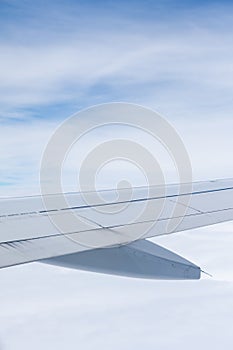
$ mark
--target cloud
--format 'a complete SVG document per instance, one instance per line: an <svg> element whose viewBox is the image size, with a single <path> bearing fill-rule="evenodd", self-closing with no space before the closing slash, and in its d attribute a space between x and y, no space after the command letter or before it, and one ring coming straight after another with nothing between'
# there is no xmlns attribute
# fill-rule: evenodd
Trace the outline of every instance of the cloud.
<svg viewBox="0 0 233 350"><path fill-rule="evenodd" d="M1 55L0 78L1 76L0 100L3 107L2 114L10 109L12 113L15 109L62 103L85 105L112 100L127 100L158 107L165 112L171 113L175 106L182 113L194 104L198 110L209 108L213 111L225 104L226 114L232 107L232 100L230 92L232 88L233 74L231 62L232 53L231 36L232 23L229 15L230 5L221 6L214 4L197 7L192 11L182 11L159 18L158 14L152 6L152 10L156 15L156 21L148 14L137 21L125 10L122 15L118 8L114 17L114 7L101 8L95 15L93 9L88 13L88 6L70 4L70 8L58 2L58 7L48 7L47 10L51 12L51 18L45 15L45 11L39 6L37 16L34 9L26 1L21 10L27 13L25 23L17 19L11 29L3 22L5 34L0 43ZM142 6L138 4L136 8L140 11ZM29 21L31 11L34 19ZM14 0L10 5L16 6Z"/></svg>
<svg viewBox="0 0 233 350"><path fill-rule="evenodd" d="M232 146L230 130L232 129L232 58L231 32L232 24L229 4L208 3L195 5L176 7L169 2L165 6L158 2L156 6L149 2L147 11L139 2L133 9L129 4L123 8L110 3L106 6L101 5L98 9L92 4L78 4L71 2L67 5L59 1L55 7L39 1L36 6L25 0L19 7L17 1L6 1L2 12L8 15L2 18L1 29L5 32L0 41L1 55L0 75L1 79L0 94L1 107L0 111L2 172L1 192L10 194L20 186L20 193L29 191L38 192L38 174L40 161L44 148L51 133L61 120L80 109L91 104L120 100L140 103L156 109L167 117L180 134L191 156L195 179L232 176L232 167L229 162ZM165 167L167 173L171 172L169 167ZM218 156L218 168L215 160ZM170 181L174 181L171 174Z"/></svg>
<svg viewBox="0 0 233 350"><path fill-rule="evenodd" d="M57 1L52 4L46 1L22 1L8 0L1 3L0 75L1 171L0 191L2 196L38 193L40 160L46 143L59 122L83 107L98 103L120 100L138 103L154 108L163 113L179 132L188 150L192 161L195 179L223 177L232 177L232 73L232 4L215 2L136 1L132 4L124 2L100 1L97 6L94 2ZM157 238L156 242L186 257L214 275L212 279L205 277L200 282L168 282L136 280L69 270L37 264L32 264L1 270L1 282L0 347L8 349L62 349L76 346L87 349L99 348L168 349L227 348L233 342L232 329L232 223L227 223L171 236ZM151 146L147 139L145 145Z"/></svg>
<svg viewBox="0 0 233 350"><path fill-rule="evenodd" d="M29 194L35 191L39 193L39 176L40 162L45 146L57 123L49 121L33 120L29 121L13 122L1 125L1 137L0 141L1 157L1 183L0 187L1 191L1 195L10 195Z"/></svg>
<svg viewBox="0 0 233 350"><path fill-rule="evenodd" d="M48 349L53 348L62 349L66 346L71 347L78 344L86 349L100 348L105 349L133 348L138 349L145 347L153 350L156 346L160 349L185 348L195 349L207 346L217 350L220 344L227 348L232 342L231 320L232 316L232 282L226 282L208 278L197 282L177 282L149 281L107 276L35 264L30 264L1 271L2 286L1 291L1 297L4 302L1 309L0 321L2 342L6 349L22 348L27 349ZM202 264L215 275L216 271L214 267L219 264L219 277L222 269L231 274L230 264L226 264L227 259L222 249L217 249L218 245L222 246L221 240L227 238L223 231L228 230L227 225L218 225L213 232L203 229L170 237L165 244L166 238L157 240L157 243L166 245ZM233 241L228 237L228 242Z"/></svg>

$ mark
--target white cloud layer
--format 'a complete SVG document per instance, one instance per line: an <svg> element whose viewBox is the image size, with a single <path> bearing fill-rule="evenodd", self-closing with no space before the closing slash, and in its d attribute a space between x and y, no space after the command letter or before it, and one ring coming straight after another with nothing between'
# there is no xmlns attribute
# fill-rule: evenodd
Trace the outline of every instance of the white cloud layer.
<svg viewBox="0 0 233 350"><path fill-rule="evenodd" d="M0 112L1 134L0 142L1 164L1 196L39 192L39 166L43 150L53 130L67 114L94 103L122 100L143 104L155 108L164 114L177 130L185 143L193 165L194 179L233 177L232 151L233 147L232 130L233 47L232 42L232 4L204 4L181 11L161 13L159 4L156 11L150 14L140 7L130 5L119 12L120 5L105 6L93 13L90 7L79 4L64 5L59 1L56 7L47 3L23 1L19 2L11 0L3 2L15 11L12 19L3 15L0 27L2 34L0 40ZM230 349L233 342L232 326L233 316L233 282L232 265L233 229L232 222L157 239L157 243L165 246L188 258L213 275L212 279L204 276L202 281L194 282L156 282L99 275L36 264L30 264L0 271L1 282L0 349L12 350L81 348L86 349L157 349L161 350L180 349ZM173 174L165 160L163 164L169 180L173 182ZM56 112L49 110L51 106L56 106ZM68 172L68 180L73 177Z"/></svg>
<svg viewBox="0 0 233 350"><path fill-rule="evenodd" d="M229 349L233 340L232 330L233 284L231 247L233 243L232 234L232 225L224 224L211 229L203 229L180 234L167 238L157 239L157 243L162 244L193 259L214 275L213 279L209 278L194 282L167 282L139 280L107 276L64 269L36 264L31 264L8 269L1 271L1 298L2 302L0 319L1 327L0 338L3 349L63 349L67 347L81 347L85 349L117 349L140 348L155 349L186 349L209 348L217 350L221 347Z"/></svg>

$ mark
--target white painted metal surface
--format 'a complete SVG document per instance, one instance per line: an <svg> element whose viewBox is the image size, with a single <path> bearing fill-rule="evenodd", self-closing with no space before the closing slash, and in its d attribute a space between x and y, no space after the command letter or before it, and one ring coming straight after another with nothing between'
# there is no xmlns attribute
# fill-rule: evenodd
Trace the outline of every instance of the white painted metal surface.
<svg viewBox="0 0 233 350"><path fill-rule="evenodd" d="M65 195L66 205L61 206L61 195L51 195L46 197L46 208L43 200L40 196L33 196L21 198L4 198L0 200L0 267L4 267L74 253L100 248L117 246L150 237L172 233L226 221L233 220L233 179L220 180L194 183L192 192L179 194L177 185L170 185L165 188L165 195L161 196L161 189L155 186L148 191L148 188L142 187L132 189L122 189L118 193L114 190L98 192L105 200L99 201L95 193L91 192L83 194L77 193L69 193ZM174 210L175 204L179 208L182 215L177 216ZM189 203L185 204L184 197L191 195Z"/></svg>

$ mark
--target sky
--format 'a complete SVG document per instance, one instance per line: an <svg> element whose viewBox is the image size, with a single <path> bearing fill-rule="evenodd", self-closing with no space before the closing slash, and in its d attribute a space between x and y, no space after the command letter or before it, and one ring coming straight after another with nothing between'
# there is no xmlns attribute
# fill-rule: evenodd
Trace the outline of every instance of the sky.
<svg viewBox="0 0 233 350"><path fill-rule="evenodd" d="M69 116L92 105L109 102L127 102L139 104L155 110L166 118L183 140L191 160L194 180L231 177L233 173L232 153L233 67L233 6L231 1L60 1L0 1L0 143L1 161L0 196L39 193L39 172L41 158L46 145L55 129ZM233 314L233 278L232 267L233 227L232 222L156 239L156 243L171 249L194 262L212 274L213 278L204 277L199 282L166 282L129 279L68 270L34 263L0 271L1 278L0 349L59 349L79 347L86 349L100 348L104 349L133 348L185 349L231 347L233 340L232 328ZM168 174L169 181L174 182L173 173L167 163L163 166ZM69 182L72 162L67 169Z"/></svg>

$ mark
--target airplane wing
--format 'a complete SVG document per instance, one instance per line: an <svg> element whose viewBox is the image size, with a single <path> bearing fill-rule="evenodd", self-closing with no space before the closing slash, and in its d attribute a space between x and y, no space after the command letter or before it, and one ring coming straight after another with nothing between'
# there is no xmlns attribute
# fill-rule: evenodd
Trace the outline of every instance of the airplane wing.
<svg viewBox="0 0 233 350"><path fill-rule="evenodd" d="M96 192L68 193L64 195L54 194L43 196L31 196L19 198L1 198L0 203L0 268L29 262L38 261L76 268L82 268L90 270L123 275L150 278L183 279L196 279L200 277L200 268L173 253L146 240L148 238L233 220L233 179L227 179L193 183L191 191L189 186L180 193L178 185L167 185L163 194L157 185L152 188L140 187L131 189L109 190Z"/></svg>

